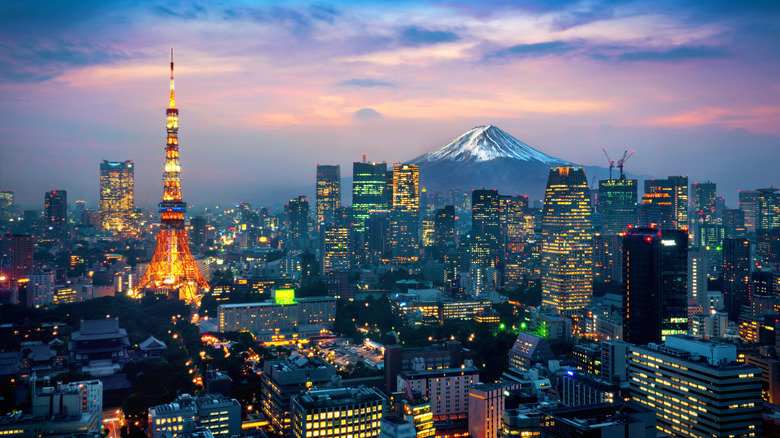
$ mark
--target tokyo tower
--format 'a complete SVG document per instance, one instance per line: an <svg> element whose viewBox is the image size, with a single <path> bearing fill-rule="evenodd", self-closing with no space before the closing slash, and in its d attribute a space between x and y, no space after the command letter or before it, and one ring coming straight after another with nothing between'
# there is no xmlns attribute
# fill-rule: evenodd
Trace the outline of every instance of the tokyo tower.
<svg viewBox="0 0 780 438"><path fill-rule="evenodd" d="M161 217L160 231L157 236L157 244L153 258L138 286L138 290L152 290L171 293L177 291L180 299L188 303L199 303L201 296L199 289L209 290L209 286L195 264L188 245L188 235L185 227L184 216L187 204L182 200L181 187L181 168L179 160L178 131L178 110L175 105L174 92L174 73L173 48L171 48L171 60L170 91L169 106L166 111L167 121L167 137L165 166L163 175L164 187L163 200L158 204Z"/></svg>

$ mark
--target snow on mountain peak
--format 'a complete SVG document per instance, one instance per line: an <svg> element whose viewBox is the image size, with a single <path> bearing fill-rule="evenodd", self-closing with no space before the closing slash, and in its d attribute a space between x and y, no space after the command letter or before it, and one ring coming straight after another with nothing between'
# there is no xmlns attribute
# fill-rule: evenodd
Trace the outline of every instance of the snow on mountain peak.
<svg viewBox="0 0 780 438"><path fill-rule="evenodd" d="M548 155L536 150L508 134L502 130L492 125L485 125L476 127L462 135L448 144L421 156L412 162L434 162L443 160L454 161L487 161L497 158L511 158L523 161L534 161L549 164L569 164L565 161Z"/></svg>

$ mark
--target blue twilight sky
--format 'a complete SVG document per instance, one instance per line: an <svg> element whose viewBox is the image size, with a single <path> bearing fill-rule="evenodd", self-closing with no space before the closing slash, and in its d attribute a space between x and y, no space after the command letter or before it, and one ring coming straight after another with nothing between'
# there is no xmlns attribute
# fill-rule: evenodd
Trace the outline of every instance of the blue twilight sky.
<svg viewBox="0 0 780 438"><path fill-rule="evenodd" d="M180 110L180 137L185 201L197 205L248 201L263 206L274 196L296 196L300 187L313 184L316 164L342 164L342 176L351 176L351 162L366 154L371 161L405 161L441 145L477 125L492 124L545 153L586 165L604 165L603 146L615 157L626 148L637 152L625 168L632 173L659 176L687 173L692 181L713 180L730 205L736 206L737 190L780 184L780 1L447 1L327 2L60 1L6 0L0 4L0 189L15 191L20 205L42 209L45 190L67 189L70 202L83 198L91 207L97 204L99 163L104 159L136 162L136 204L149 207L161 199L169 46L175 46L177 105Z"/></svg>

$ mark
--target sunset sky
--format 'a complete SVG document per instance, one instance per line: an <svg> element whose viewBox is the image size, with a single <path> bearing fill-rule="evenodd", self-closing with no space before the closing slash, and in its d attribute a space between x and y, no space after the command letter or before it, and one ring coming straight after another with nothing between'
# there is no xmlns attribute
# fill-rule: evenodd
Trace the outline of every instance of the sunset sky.
<svg viewBox="0 0 780 438"><path fill-rule="evenodd" d="M316 164L341 164L343 176L351 176L351 163L366 154L371 161L401 162L440 146L477 125L493 124L544 153L585 165L606 165L601 147L618 157L626 149L637 151L626 171L659 177L682 174L694 181L714 180L730 207L736 207L737 190L780 184L780 1L448 1L328 2L56 1L4 0L0 7L0 189L16 191L17 205L42 209L46 190L67 189L70 203L83 198L93 208L97 205L99 164L103 160L136 162L136 204L151 207L161 199L170 46L175 46L177 105L179 109L184 201L198 206L246 202L264 206L279 196L295 197L303 186L313 185Z"/></svg>

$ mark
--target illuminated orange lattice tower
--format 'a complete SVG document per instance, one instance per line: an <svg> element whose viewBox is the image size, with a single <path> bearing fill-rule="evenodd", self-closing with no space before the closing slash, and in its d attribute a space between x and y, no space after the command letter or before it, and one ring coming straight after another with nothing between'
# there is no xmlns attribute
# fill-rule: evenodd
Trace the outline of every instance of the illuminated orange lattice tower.
<svg viewBox="0 0 780 438"><path fill-rule="evenodd" d="M189 303L198 303L202 295L199 290L208 291L208 284L194 262L188 244L188 235L185 227L184 216L187 204L182 200L181 187L181 168L179 158L178 135L178 110L175 106L174 91L174 73L173 50L171 48L171 60L170 93L169 106L166 111L167 119L167 137L165 166L163 175L164 185L163 201L158 204L161 217L160 231L157 236L157 244L153 258L138 286L138 291L149 290L174 292L178 290L179 298Z"/></svg>

